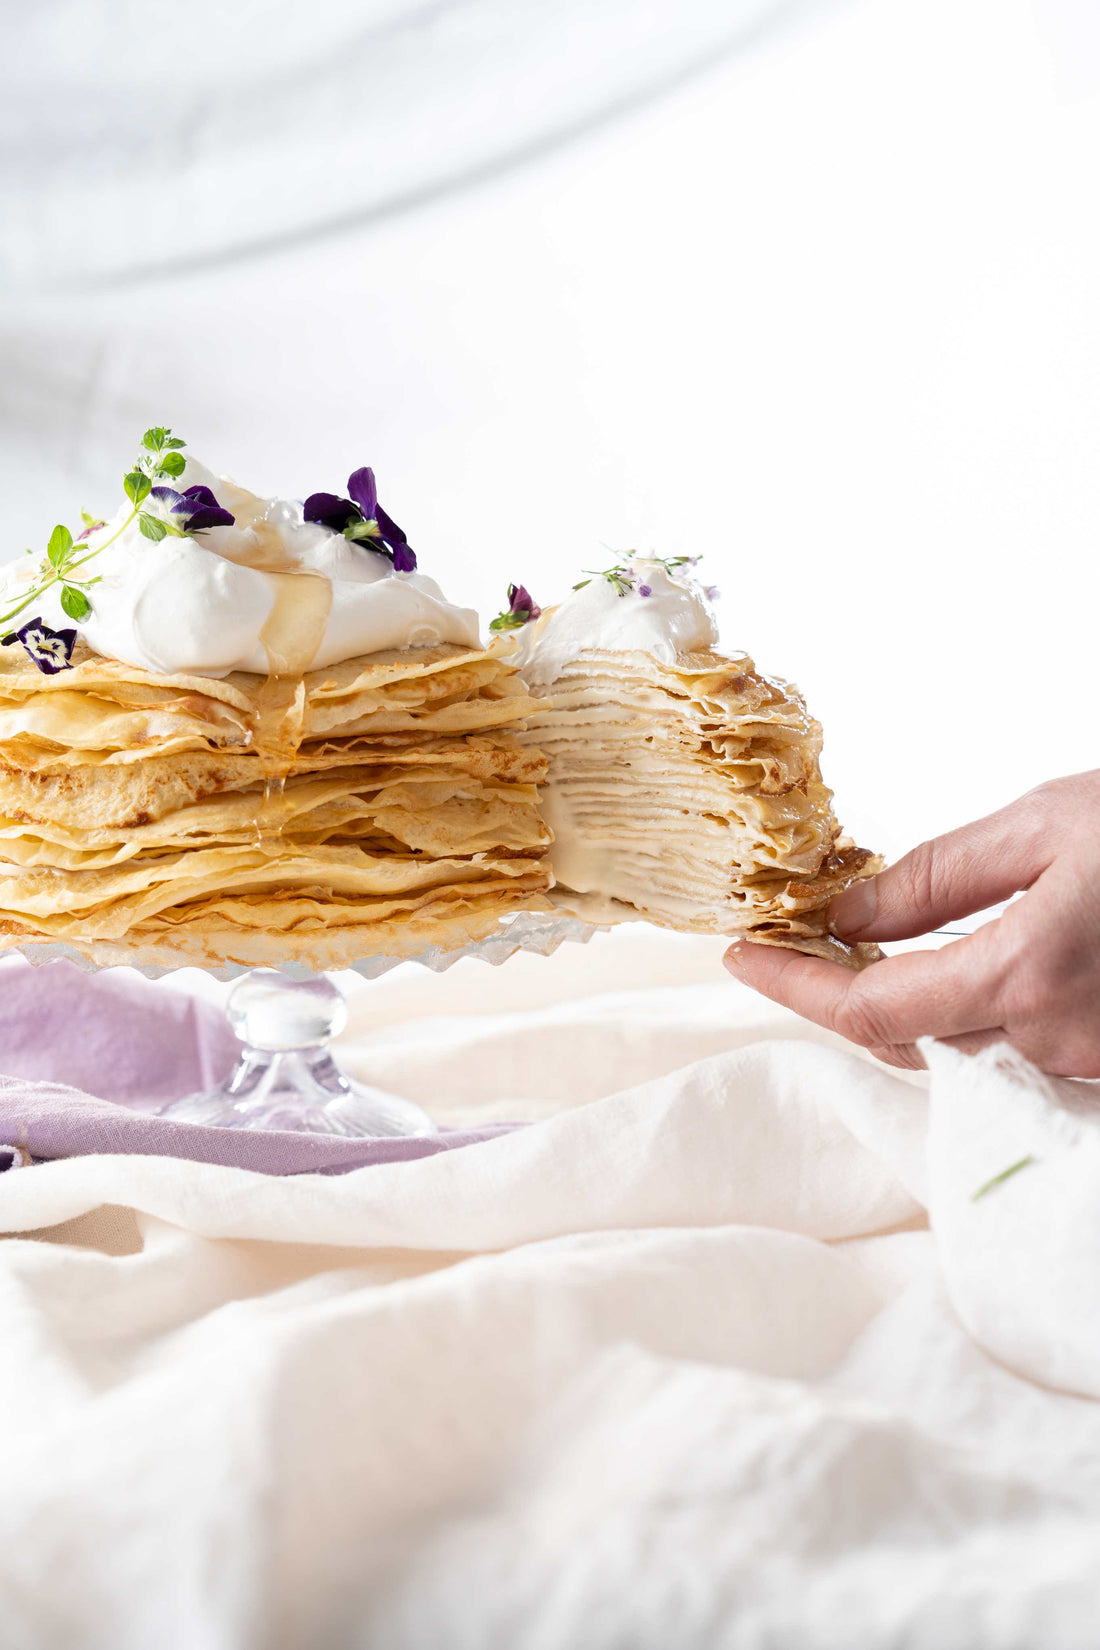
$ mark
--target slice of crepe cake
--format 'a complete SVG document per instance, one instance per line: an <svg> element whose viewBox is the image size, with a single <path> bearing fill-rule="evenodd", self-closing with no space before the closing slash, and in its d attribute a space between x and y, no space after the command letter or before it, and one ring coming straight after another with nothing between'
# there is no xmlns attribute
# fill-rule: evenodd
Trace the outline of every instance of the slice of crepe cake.
<svg viewBox="0 0 1100 1650"><path fill-rule="evenodd" d="M858 968L880 957L877 946L845 944L828 932L828 902L854 881L880 870L883 862L842 834L819 766L822 732L795 688L760 674L749 656L718 653L716 628L702 592L683 573L681 563L635 560L585 581L566 602L524 626L518 642L522 671L530 689L551 702L531 717L525 737L549 762L542 809L554 833L552 902L595 923L642 919L676 930L741 936L760 943L788 946Z"/></svg>

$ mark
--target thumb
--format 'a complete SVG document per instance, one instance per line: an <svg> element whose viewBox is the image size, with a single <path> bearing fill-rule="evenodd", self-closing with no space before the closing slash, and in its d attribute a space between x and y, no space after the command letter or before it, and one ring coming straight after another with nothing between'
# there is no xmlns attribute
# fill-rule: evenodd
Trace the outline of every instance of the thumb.
<svg viewBox="0 0 1100 1650"><path fill-rule="evenodd" d="M922 844L877 876L854 885L834 900L829 909L830 929L842 939L897 940L923 935L951 920L983 910L1030 886L1048 865L1054 853L1045 822L1028 797L996 813Z"/></svg>

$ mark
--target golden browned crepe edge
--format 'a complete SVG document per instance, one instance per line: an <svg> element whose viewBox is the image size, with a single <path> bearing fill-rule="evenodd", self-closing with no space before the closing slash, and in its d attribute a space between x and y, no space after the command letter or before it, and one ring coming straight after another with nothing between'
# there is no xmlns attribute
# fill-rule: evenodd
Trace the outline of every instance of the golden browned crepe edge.
<svg viewBox="0 0 1100 1650"><path fill-rule="evenodd" d="M764 932L756 930L730 935L731 943L744 942L796 951L840 964L853 971L859 971L883 959L884 954L876 944L864 942L849 943L829 933L813 936Z"/></svg>
<svg viewBox="0 0 1100 1650"><path fill-rule="evenodd" d="M0 934L0 953L16 949L33 960L35 952L49 951L62 944L98 967L121 966L175 969L192 966L213 969L229 967L278 967L284 963L306 966L315 972L346 969L374 957L413 958L428 950L455 951L495 933L501 918L523 911L553 911L544 894L532 893L519 897L496 898L449 911L446 915L423 915L374 925L370 948L364 946L364 930L358 926L296 936L280 933L265 935L252 931L227 929L219 933L188 934L184 925L171 936L152 938L138 934L124 941L87 941Z"/></svg>

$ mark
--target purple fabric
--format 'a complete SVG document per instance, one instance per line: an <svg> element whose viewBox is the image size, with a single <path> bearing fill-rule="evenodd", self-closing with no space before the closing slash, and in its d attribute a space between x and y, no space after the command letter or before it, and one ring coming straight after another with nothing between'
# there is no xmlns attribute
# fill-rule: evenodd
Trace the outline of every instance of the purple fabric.
<svg viewBox="0 0 1100 1650"><path fill-rule="evenodd" d="M68 1086L145 1112L154 1112L170 1100L214 1086L230 1072L240 1047L219 1010L182 992L149 981L131 970L112 970L90 976L65 960L33 966L20 956L10 956L0 961L0 1074Z"/></svg>
<svg viewBox="0 0 1100 1650"><path fill-rule="evenodd" d="M34 967L16 956L0 960L0 1170L11 1169L17 1158L2 1147L18 1147L39 1160L103 1153L163 1155L275 1174L340 1173L364 1166L419 1158L507 1133L511 1125L496 1125L473 1131L448 1131L433 1139L357 1140L303 1133L217 1128L178 1122L150 1115L169 1100L214 1085L230 1071L239 1046L218 1010L185 994L121 969L88 976L65 960Z"/></svg>

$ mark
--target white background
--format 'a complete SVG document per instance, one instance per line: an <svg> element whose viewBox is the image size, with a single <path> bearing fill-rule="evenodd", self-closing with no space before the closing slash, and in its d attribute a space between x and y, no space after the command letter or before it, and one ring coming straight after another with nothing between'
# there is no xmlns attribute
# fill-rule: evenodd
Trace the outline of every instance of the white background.
<svg viewBox="0 0 1100 1650"><path fill-rule="evenodd" d="M919 838L1005 801L1045 776L1095 765L1100 537L1100 48L1093 9L1078 0L858 0L785 14L697 67L702 30L670 85L524 161L522 151L472 184L290 249L124 279L110 264L186 261L202 206L168 166L121 212L119 176L76 173L71 235L50 218L66 168L64 105L43 104L49 131L25 134L6 254L11 277L1 322L3 557L35 545L82 503L110 511L139 430L152 421L170 423L208 463L263 491L339 490L352 467L373 463L384 502L448 592L492 614L510 577L549 604L579 575L631 547L706 554L701 572L721 587L724 640L801 685L826 729L826 775L857 838L894 855ZM245 192L227 150L220 214L281 222L291 211L269 179ZM60 32L23 41L22 83L57 65ZM179 58L180 79L219 49L196 28L210 8L198 6ZM410 131L432 138L433 98L414 100L399 100ZM84 92L107 135L127 110L96 88ZM79 92L81 42L65 34L66 96ZM41 222L33 222L38 138L54 169L43 171ZM263 39L263 5L234 11ZM174 71L172 41L157 39L167 89ZM289 94L267 108L274 142ZM68 8L78 32L101 8ZM207 145L205 190L220 161Z"/></svg>

